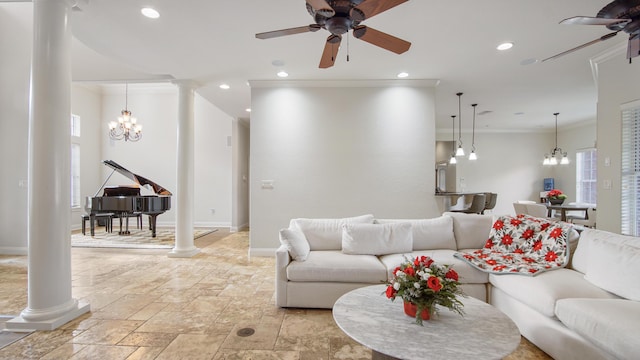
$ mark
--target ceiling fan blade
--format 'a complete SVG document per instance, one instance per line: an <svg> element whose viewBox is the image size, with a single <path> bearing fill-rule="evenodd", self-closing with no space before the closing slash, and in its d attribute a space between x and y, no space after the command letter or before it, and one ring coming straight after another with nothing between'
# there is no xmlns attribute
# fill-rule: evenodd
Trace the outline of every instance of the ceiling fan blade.
<svg viewBox="0 0 640 360"><path fill-rule="evenodd" d="M605 18L582 16L577 16L562 20L559 24L574 25L609 25L619 23L627 23L631 21L631 19L617 19Z"/></svg>
<svg viewBox="0 0 640 360"><path fill-rule="evenodd" d="M411 43L388 34L363 25L353 28L353 33L354 37L387 50L391 51L397 54L401 54L409 50Z"/></svg>
<svg viewBox="0 0 640 360"><path fill-rule="evenodd" d="M317 12L322 12L323 16L329 17L333 16L335 13L334 9L328 4L326 0L306 0L307 4L308 4Z"/></svg>
<svg viewBox="0 0 640 360"><path fill-rule="evenodd" d="M259 39L267 39L284 36L302 33L309 32L314 32L320 30L321 26L317 24L311 24L311 25L293 28L279 30L259 33L254 36Z"/></svg>
<svg viewBox="0 0 640 360"><path fill-rule="evenodd" d="M541 60L541 62L544 62L555 59L573 52L584 48L599 42L604 41L617 35L618 31L617 31L605 35L601 37L573 48L552 56L548 58Z"/></svg>
<svg viewBox="0 0 640 360"><path fill-rule="evenodd" d="M334 65L340 45L342 37L339 35L335 35L331 34L327 39L322 56L320 61L319 68L328 68Z"/></svg>
<svg viewBox="0 0 640 360"><path fill-rule="evenodd" d="M362 11L365 20L401 4L409 0L364 0L361 4L354 8Z"/></svg>

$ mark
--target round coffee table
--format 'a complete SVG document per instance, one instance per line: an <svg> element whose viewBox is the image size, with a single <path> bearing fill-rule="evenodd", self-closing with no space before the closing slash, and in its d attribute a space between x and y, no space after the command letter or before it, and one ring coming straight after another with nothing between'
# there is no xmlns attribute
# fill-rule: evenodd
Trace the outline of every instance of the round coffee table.
<svg viewBox="0 0 640 360"><path fill-rule="evenodd" d="M463 317L442 307L434 319L422 322L424 326L415 324L415 319L404 314L402 300L398 299L392 302L384 294L386 285L376 285L356 289L340 297L333 306L333 317L338 326L350 337L361 344L373 350L373 359L474 359L501 359L515 350L519 344L521 336L517 327L510 318L493 306L471 297L462 298L465 313Z"/></svg>

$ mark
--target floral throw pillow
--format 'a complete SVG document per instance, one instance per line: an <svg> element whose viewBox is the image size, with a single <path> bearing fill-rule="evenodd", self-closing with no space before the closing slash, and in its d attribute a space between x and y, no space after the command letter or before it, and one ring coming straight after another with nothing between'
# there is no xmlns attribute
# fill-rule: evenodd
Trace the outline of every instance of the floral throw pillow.
<svg viewBox="0 0 640 360"><path fill-rule="evenodd" d="M481 271L498 274L523 274L533 276L545 271L565 267L569 259L568 237L571 230L571 225L563 222L554 222L521 214L516 216L502 216L496 219L492 227L489 238L483 248L470 253L455 253L454 256L468 263Z"/></svg>

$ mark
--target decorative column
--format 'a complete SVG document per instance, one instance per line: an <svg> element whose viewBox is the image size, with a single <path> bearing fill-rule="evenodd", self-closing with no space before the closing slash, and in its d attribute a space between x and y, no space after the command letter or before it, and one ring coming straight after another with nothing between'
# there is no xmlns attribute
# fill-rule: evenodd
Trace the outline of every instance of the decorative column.
<svg viewBox="0 0 640 360"><path fill-rule="evenodd" d="M178 86L179 92L177 138L177 183L176 206L176 222L175 247L169 252L168 257L192 257L201 251L194 246L193 225L194 201L194 95L195 83L190 81L178 81L174 83Z"/></svg>
<svg viewBox="0 0 640 360"><path fill-rule="evenodd" d="M28 152L28 302L20 316L6 322L6 328L12 331L41 330L52 330L90 310L89 303L80 303L72 298L70 228L70 124L71 66L70 55L71 33L68 23L72 2L68 0L34 0L34 32L32 60Z"/></svg>

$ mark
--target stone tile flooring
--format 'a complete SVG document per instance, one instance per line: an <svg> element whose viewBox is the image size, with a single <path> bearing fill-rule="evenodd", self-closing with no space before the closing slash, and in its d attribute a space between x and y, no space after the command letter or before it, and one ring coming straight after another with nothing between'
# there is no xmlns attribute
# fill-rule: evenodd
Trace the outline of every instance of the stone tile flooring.
<svg viewBox="0 0 640 360"><path fill-rule="evenodd" d="M292 359L371 359L371 351L346 337L332 320L331 310L281 309L274 306L274 258L247 258L249 232L231 233L223 229L195 240L202 253L188 259L167 258L167 250L100 249L72 248L73 297L90 301L91 312L53 331L37 331L0 350L0 359ZM17 315L27 306L26 256L0 256L0 315ZM550 359L525 339L508 359ZM254 335L242 336L244 328L255 329Z"/></svg>

